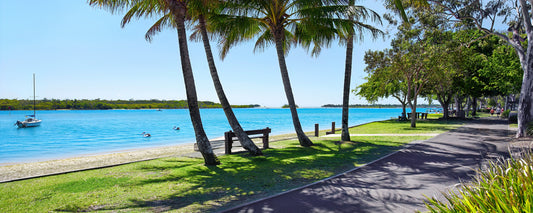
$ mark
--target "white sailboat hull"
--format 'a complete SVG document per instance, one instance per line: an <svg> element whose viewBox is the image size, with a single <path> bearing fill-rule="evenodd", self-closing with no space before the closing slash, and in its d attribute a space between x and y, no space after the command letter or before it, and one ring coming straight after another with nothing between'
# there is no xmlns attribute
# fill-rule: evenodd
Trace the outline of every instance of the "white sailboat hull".
<svg viewBox="0 0 533 213"><path fill-rule="evenodd" d="M29 118L24 121L17 121L16 124L19 128L34 127L40 126L41 122L41 120L37 119Z"/></svg>

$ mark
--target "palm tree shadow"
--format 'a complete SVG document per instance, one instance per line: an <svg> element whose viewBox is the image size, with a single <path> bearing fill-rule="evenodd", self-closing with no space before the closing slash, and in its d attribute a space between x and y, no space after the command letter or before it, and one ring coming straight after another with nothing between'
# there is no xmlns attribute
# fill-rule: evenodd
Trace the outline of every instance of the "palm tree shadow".
<svg viewBox="0 0 533 213"><path fill-rule="evenodd" d="M377 158L387 150L397 149L397 147L360 142L337 142L330 140L317 141L313 147L288 147L280 149L265 149L265 156L251 157L246 153L237 154L225 159L222 165L216 166L199 166L181 175L172 174L172 171L185 167L187 163L179 160L165 160L165 166L142 166L138 169L147 172L161 171L164 175L138 181L132 184L141 187L157 184L180 184L182 180L187 179L187 187L178 188L176 193L153 199L131 199L128 205L117 207L103 207L98 210L110 210L139 209L159 212L185 208L192 205L202 205L202 211L211 211L216 208L234 206L244 202L257 199L287 190L322 179L325 174L333 175L354 168L356 164L362 164L373 158ZM364 157L370 153L378 153L372 157ZM346 160L354 163L346 165ZM327 146L325 143L336 144ZM187 178L189 177L201 177L199 178Z"/></svg>

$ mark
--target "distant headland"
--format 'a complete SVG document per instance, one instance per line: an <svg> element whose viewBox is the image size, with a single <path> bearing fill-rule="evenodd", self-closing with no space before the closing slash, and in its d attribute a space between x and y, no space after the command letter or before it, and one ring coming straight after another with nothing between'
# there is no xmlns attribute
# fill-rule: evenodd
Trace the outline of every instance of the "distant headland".
<svg viewBox="0 0 533 213"><path fill-rule="evenodd" d="M159 100L155 99L147 100L106 100L96 99L92 100L84 99L73 99L75 100L68 99L64 100L52 99L44 99L40 100L36 100L36 110L97 110L120 109L184 109L188 108L187 100ZM4 99L0 99L0 110L29 110L33 109L33 100ZM200 108L222 108L221 104L208 101L199 101L198 104ZM248 105L232 105L233 108L253 108L260 107L260 105L254 104L250 104Z"/></svg>

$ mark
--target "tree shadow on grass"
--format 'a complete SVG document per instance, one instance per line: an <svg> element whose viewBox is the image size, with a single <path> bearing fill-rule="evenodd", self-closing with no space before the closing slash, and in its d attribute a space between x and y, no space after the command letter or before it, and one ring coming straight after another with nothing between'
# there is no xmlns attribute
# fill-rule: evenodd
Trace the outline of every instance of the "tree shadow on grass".
<svg viewBox="0 0 533 213"><path fill-rule="evenodd" d="M176 188L173 193L147 199L131 199L129 204L118 207L109 206L100 208L99 210L146 209L150 211L166 211L176 209L188 208L192 205L196 205L196 210L205 211L212 211L221 207L234 206L244 202L261 198L326 178L378 158L399 148L398 146L381 145L366 141L337 143L333 140L317 140L314 146L306 148L295 146L278 149L270 149L264 150L264 156L251 157L244 153L235 155L220 156L222 164L218 166L205 166L193 165L177 160L166 160L163 165L146 165L137 168L145 172L161 171L167 175L139 180L131 184L140 187L161 184L175 185L186 184L186 187ZM175 171L186 167L191 167L179 174Z"/></svg>

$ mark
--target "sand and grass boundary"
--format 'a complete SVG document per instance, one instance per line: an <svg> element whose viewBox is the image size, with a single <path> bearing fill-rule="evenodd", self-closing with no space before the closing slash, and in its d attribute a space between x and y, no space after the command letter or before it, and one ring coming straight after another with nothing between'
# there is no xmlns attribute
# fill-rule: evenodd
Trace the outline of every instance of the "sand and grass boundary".
<svg viewBox="0 0 533 213"><path fill-rule="evenodd" d="M123 150L119 151L90 154L83 155L75 157L46 160L41 161L20 163L0 164L0 183L9 182L28 179L68 173L109 167L150 160L168 157L176 157L183 156L188 157L201 158L200 152L194 151L194 143L190 143L177 145ZM223 138L219 137L211 141L213 149L216 155L224 155L224 145ZM270 136L270 142L286 140L297 139L295 133ZM324 129L319 131L319 137L340 137L340 135L326 135L326 132L332 129ZM402 134L365 134L364 136L402 136ZM388 121L384 120L360 124L349 127L352 128L379 122ZM237 142L234 148L234 152L244 151ZM406 134L405 136L434 136L435 134L430 135L420 134ZM309 137L314 138L314 132L305 132ZM256 145L261 146L261 141L255 138ZM339 127L335 131L341 131ZM353 135L356 136L362 136L364 135Z"/></svg>

